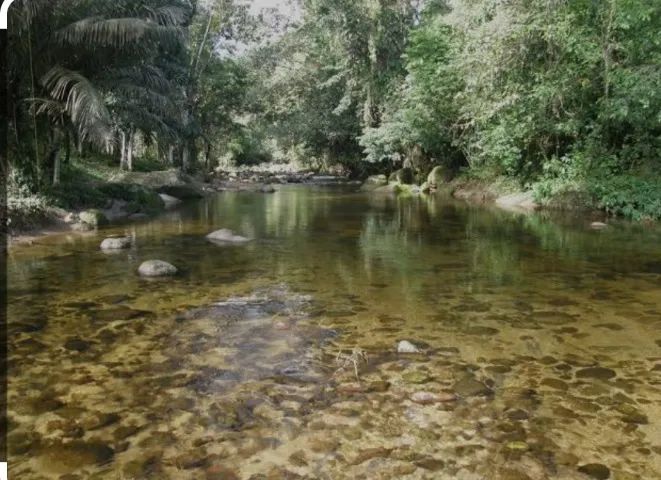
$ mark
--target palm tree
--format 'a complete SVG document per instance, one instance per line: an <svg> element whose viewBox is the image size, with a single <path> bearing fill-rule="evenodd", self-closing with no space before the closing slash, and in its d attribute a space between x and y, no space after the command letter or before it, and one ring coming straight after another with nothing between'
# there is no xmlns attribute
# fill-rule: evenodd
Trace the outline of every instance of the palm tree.
<svg viewBox="0 0 661 480"><path fill-rule="evenodd" d="M185 28L190 21L191 5L188 0L18 0L10 12L9 108L11 113L10 128L14 134L16 151L22 149L19 140L27 134L33 138L30 156L39 185L42 175L42 167L53 168L53 184L59 181L59 152L63 140L75 139L79 144L111 152L120 150L120 165L131 168L132 144L137 131L173 139L179 123L176 67L164 68L165 59L170 62L179 60L181 69L186 63Z"/></svg>

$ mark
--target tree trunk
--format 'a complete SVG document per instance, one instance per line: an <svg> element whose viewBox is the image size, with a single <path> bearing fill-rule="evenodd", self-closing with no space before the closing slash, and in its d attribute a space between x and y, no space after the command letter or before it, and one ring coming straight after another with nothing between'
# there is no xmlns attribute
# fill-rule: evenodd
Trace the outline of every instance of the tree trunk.
<svg viewBox="0 0 661 480"><path fill-rule="evenodd" d="M65 157L64 161L65 165L70 163L71 149L71 136L69 131L67 129L65 140Z"/></svg>
<svg viewBox="0 0 661 480"><path fill-rule="evenodd" d="M182 170L183 172L187 172L189 167L189 157L190 153L188 144L185 144L182 149Z"/></svg>
<svg viewBox="0 0 661 480"><path fill-rule="evenodd" d="M206 144L205 155L205 171L208 172L210 171L210 165L211 147L211 142L207 140Z"/></svg>
<svg viewBox="0 0 661 480"><path fill-rule="evenodd" d="M121 141L120 154L120 170L125 170L127 165L126 158L126 135L125 133L122 129L120 132Z"/></svg>
<svg viewBox="0 0 661 480"><path fill-rule="evenodd" d="M170 166L174 166L174 150L176 148L172 145L171 144L168 148L168 162Z"/></svg>
<svg viewBox="0 0 661 480"><path fill-rule="evenodd" d="M134 137L134 133L131 129L128 134L127 151L127 167L128 171L132 171L133 169L133 155Z"/></svg>
<svg viewBox="0 0 661 480"><path fill-rule="evenodd" d="M60 159L60 148L58 145L52 154L53 156L53 182L52 180L53 185L60 185L60 172L61 168Z"/></svg>

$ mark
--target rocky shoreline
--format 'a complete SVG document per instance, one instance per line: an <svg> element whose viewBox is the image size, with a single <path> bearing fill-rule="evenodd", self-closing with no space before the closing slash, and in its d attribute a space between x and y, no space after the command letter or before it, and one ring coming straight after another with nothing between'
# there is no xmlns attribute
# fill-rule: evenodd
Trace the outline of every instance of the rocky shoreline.
<svg viewBox="0 0 661 480"><path fill-rule="evenodd" d="M525 213L530 213L542 210L579 212L592 222L595 228L601 227L609 216L604 211L596 210L588 205L584 198L558 198L546 204L538 203L532 190L524 190L517 186L498 179L492 181L478 180L460 176L456 177L442 166L436 166L424 179L417 178L411 169L403 168L394 172L389 177L383 174L369 176L362 185L360 190L368 193L399 195L444 195L473 204L484 205L492 205L500 209L512 212Z"/></svg>
<svg viewBox="0 0 661 480"><path fill-rule="evenodd" d="M235 192L274 193L279 185L313 185L322 186L343 185L355 187L359 191L375 194L406 195L445 195L474 204L491 205L507 211L526 213L542 210L581 210L593 223L603 225L606 218L606 213L587 209L578 204L542 205L536 201L532 191L525 191L495 182L482 181L453 176L442 167L436 166L421 183L409 169L404 168L393 172L389 177L383 174L369 176L364 181L352 180L345 176L336 174L321 174L312 170L299 171L287 169L277 170L262 168L249 169L219 170L204 178L190 176L176 170L148 172L123 172L110 179L118 184L145 190L156 196L157 208L147 212L128 201L117 198L110 199L105 208L66 210L55 207L49 207L45 218L37 219L35 228L14 230L9 237L9 244L29 243L38 237L67 232L87 232L116 222L139 221L149 218L153 214L177 207L187 200L200 198L218 192L230 191Z"/></svg>
<svg viewBox="0 0 661 480"><path fill-rule="evenodd" d="M10 228L8 239L9 245L30 243L39 237L70 232L90 232L100 227L120 222L144 220L157 213L180 206L187 200L198 199L211 194L224 191L274 193L276 189L274 185L296 184L317 185L330 185L351 184L359 187L360 181L350 181L342 175L323 175L311 170L278 172L266 169L257 169L219 170L205 178L191 176L174 169L170 170L147 172L121 172L111 178L109 182L129 188L140 189L153 196L155 205L149 210L120 198L110 198L104 208L88 208L69 210L51 206L47 207L46 211L29 219L30 228Z"/></svg>

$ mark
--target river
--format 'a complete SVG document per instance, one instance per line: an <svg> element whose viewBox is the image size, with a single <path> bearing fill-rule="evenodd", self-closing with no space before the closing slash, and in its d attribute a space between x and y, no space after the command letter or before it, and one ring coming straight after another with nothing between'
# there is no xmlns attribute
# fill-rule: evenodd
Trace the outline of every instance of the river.
<svg viewBox="0 0 661 480"><path fill-rule="evenodd" d="M661 228L614 222L606 230L591 230L585 218L542 214L523 215L431 197L396 197L355 193L345 188L289 186L273 194L224 192L149 220L85 234L64 234L41 238L32 245L15 245L9 251L9 426L10 478L30 479L382 479L399 478L516 480L613 478L661 479ZM137 276L137 266L146 259L162 259L181 270L175 278L148 281ZM255 239L242 247L209 243L204 235L222 227ZM108 255L98 248L102 239L113 233L133 236L133 248ZM397 353L398 341L410 341L419 353Z"/></svg>

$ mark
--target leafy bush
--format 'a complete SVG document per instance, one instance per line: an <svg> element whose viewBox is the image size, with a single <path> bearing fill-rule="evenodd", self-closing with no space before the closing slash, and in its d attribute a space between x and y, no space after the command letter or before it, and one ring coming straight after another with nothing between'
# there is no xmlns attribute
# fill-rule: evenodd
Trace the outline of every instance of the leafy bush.
<svg viewBox="0 0 661 480"><path fill-rule="evenodd" d="M43 224L51 217L48 211L48 202L45 198L38 196L16 196L10 195L7 199L7 213L8 217L7 226L10 232L25 230L31 229Z"/></svg>
<svg viewBox="0 0 661 480"><path fill-rule="evenodd" d="M600 207L612 214L619 215L635 220L661 220L661 178L654 178L648 179L629 175L624 176L618 176L596 181L590 185L589 190L596 200Z"/></svg>

